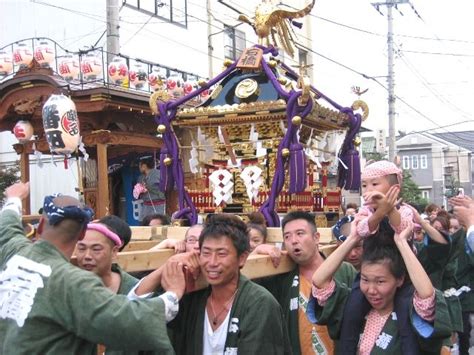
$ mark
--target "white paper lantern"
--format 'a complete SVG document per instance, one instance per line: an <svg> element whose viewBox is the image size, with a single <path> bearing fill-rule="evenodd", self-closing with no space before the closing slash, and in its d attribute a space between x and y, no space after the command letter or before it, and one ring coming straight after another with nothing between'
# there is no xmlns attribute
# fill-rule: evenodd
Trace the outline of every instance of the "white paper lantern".
<svg viewBox="0 0 474 355"><path fill-rule="evenodd" d="M51 95L44 105L42 110L43 124L47 141L51 152L66 155L70 154L76 150L80 142L79 122L75 105L73 101L64 95Z"/></svg>
<svg viewBox="0 0 474 355"><path fill-rule="evenodd" d="M12 54L5 51L0 51L0 76L4 76L9 75L12 71L13 67Z"/></svg>
<svg viewBox="0 0 474 355"><path fill-rule="evenodd" d="M13 133L20 143L25 143L31 139L34 133L34 130L32 124L28 121L21 120L16 123L16 124L13 129Z"/></svg>
<svg viewBox="0 0 474 355"><path fill-rule="evenodd" d="M166 82L168 92L172 98L178 98L182 96L183 96L184 92L183 87L183 80L181 76L177 73L172 73L168 78Z"/></svg>
<svg viewBox="0 0 474 355"><path fill-rule="evenodd" d="M109 65L108 68L108 72L109 78L111 83L118 85L122 85L126 80L128 77L128 67L124 58L120 57L115 57Z"/></svg>
<svg viewBox="0 0 474 355"><path fill-rule="evenodd" d="M99 78L102 73L102 61L97 57L95 53L90 52L84 56L82 60L81 67L81 71L83 75L84 80L89 81L95 80L99 79Z"/></svg>
<svg viewBox="0 0 474 355"><path fill-rule="evenodd" d="M55 58L55 51L53 46L47 41L40 41L39 46L35 48L34 56L35 60L43 67L50 67L53 62Z"/></svg>
<svg viewBox="0 0 474 355"><path fill-rule="evenodd" d="M143 65L141 64L135 64L129 73L130 82L134 88L138 89L142 89L146 83L147 81L147 73Z"/></svg>
<svg viewBox="0 0 474 355"><path fill-rule="evenodd" d="M24 43L19 43L13 53L13 60L14 64L18 66L22 69L26 68L30 64L33 59L33 54L31 48L30 48Z"/></svg>
<svg viewBox="0 0 474 355"><path fill-rule="evenodd" d="M188 79L183 85L183 89L184 95L188 95L189 94L193 91L197 89L198 86L196 78L193 76L190 75L189 74Z"/></svg>
<svg viewBox="0 0 474 355"><path fill-rule="evenodd" d="M154 67L152 71L153 72L148 75L148 80L149 86L151 90L157 90L164 89L166 88L166 84L164 79L166 76L166 70L162 69L163 68Z"/></svg>
<svg viewBox="0 0 474 355"><path fill-rule="evenodd" d="M63 58L60 62L58 69L61 76L62 76L68 81L74 80L78 78L79 71L80 71L79 67L79 63L78 60L72 55L68 54L63 57Z"/></svg>

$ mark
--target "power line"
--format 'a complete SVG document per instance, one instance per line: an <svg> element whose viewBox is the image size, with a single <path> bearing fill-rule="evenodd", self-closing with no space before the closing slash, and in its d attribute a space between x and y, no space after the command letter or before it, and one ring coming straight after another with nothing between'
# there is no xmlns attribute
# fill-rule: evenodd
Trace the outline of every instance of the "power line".
<svg viewBox="0 0 474 355"><path fill-rule="evenodd" d="M412 50L402 50L402 52L419 54L432 55L448 56L459 57L474 57L474 54L456 53L435 52L422 51Z"/></svg>

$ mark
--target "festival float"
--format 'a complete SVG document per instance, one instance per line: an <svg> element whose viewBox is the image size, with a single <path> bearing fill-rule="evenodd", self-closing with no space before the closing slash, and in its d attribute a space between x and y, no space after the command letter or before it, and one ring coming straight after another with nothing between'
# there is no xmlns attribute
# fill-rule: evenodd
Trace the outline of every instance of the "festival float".
<svg viewBox="0 0 474 355"><path fill-rule="evenodd" d="M300 11L282 11L267 3L257 6L254 23L243 15L239 19L252 25L259 38L259 44L245 50L237 61L225 61L222 73L207 81L199 81L199 88L177 99L170 96L168 91L158 90L150 97L150 106L156 115L157 131L162 135L163 145L160 154L161 186L163 191L178 190L178 210L172 217L187 220L192 224L197 223L199 213L230 212L240 214L259 211L265 216L268 226L279 226L280 218L278 214L294 210L318 212L339 212L341 201L341 189L358 190L360 186L360 165L356 137L362 122L368 115L368 106L359 99L349 107L342 106L312 85L303 65L296 71L278 59L279 48L293 55L291 22L310 13L315 1ZM336 188L328 188L328 171L331 166L337 166L338 180ZM191 108L184 106L210 90L212 94L204 103ZM192 177L185 178L187 170L192 173Z"/></svg>

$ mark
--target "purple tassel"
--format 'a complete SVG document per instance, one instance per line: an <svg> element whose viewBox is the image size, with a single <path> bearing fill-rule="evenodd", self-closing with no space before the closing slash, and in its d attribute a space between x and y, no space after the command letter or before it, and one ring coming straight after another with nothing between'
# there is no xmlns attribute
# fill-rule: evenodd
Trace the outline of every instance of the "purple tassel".
<svg viewBox="0 0 474 355"><path fill-rule="evenodd" d="M168 155L167 149L166 148L162 148L160 152L160 190L164 192L168 192L172 190L173 188L174 182L172 178L172 167L170 166L165 165L164 160Z"/></svg>
<svg viewBox="0 0 474 355"><path fill-rule="evenodd" d="M360 189L360 181L361 171L360 166L359 153L355 148L353 141L361 126L361 118L360 114L354 114L351 108L345 108L340 111L349 115L350 124L350 128L346 135L344 142L339 154L339 159L347 166L345 167L339 163L338 170L338 187L348 190L356 190Z"/></svg>
<svg viewBox="0 0 474 355"><path fill-rule="evenodd" d="M304 151L302 145L299 143L290 145L289 173L290 174L289 187L289 193L291 194L301 192L305 190L306 186L306 178L307 180L306 171L306 161Z"/></svg>
<svg viewBox="0 0 474 355"><path fill-rule="evenodd" d="M296 20L291 20L291 24L296 27L300 29L304 26L303 25L301 22L294 21Z"/></svg>

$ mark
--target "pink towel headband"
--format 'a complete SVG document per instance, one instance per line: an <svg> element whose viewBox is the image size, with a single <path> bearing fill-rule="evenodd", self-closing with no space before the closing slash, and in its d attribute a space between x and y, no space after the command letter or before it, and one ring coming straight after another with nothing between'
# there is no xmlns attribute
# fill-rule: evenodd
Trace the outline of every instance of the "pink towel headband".
<svg viewBox="0 0 474 355"><path fill-rule="evenodd" d="M401 186L402 182L402 171L393 163L388 161L382 160L383 161L378 161L366 166L361 176L362 180L369 179L377 178L387 176L392 174L396 174L398 181Z"/></svg>
<svg viewBox="0 0 474 355"><path fill-rule="evenodd" d="M87 226L87 230L93 230L101 233L112 241L113 241L114 244L120 248L123 244L122 241L118 235L112 231L102 224L98 223L89 223Z"/></svg>

